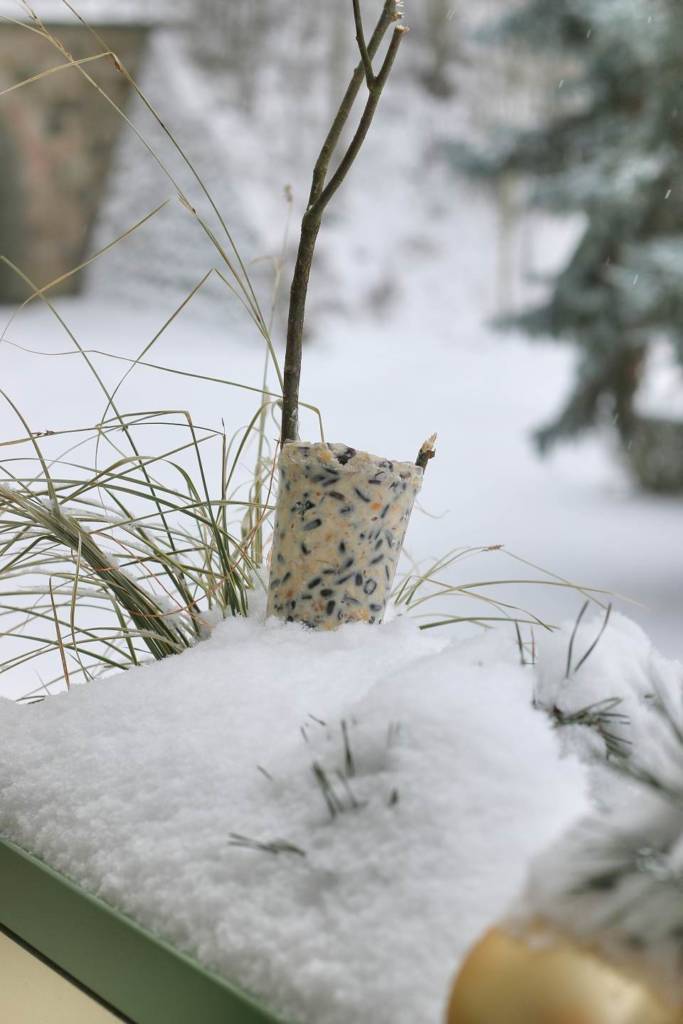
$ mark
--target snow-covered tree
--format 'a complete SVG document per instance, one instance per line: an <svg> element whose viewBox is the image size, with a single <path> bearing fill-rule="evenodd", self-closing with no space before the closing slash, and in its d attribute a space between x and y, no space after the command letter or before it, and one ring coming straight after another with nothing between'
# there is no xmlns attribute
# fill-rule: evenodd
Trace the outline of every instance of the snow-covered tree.
<svg viewBox="0 0 683 1024"><path fill-rule="evenodd" d="M575 344L579 354L577 373L570 396L556 418L537 432L541 449L611 417L627 446L637 428L634 401L648 347L657 339L669 339L683 362L683 60L683 4L676 0L528 0L498 26L495 35L498 44L524 43L531 55L557 54L557 96L541 126L529 130L499 129L494 134L492 151L476 162L479 170L495 174L514 169L534 174L533 202L555 211L583 214L584 227L566 266L553 278L547 300L511 320L533 335L549 336Z"/></svg>

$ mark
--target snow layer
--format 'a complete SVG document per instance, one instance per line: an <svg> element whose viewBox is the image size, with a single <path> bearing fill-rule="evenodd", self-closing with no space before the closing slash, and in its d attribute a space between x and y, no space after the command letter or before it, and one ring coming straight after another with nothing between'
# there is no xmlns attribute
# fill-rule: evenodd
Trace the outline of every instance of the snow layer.
<svg viewBox="0 0 683 1024"><path fill-rule="evenodd" d="M184 655L89 684L27 708L0 699L0 831L181 948L266 1000L284 1016L305 1024L433 1024L439 1019L458 960L481 931L505 910L524 880L527 863L586 809L584 770L573 758L563 758L546 715L531 708L533 670L519 666L518 652L506 633L458 643L401 618L379 628L356 623L324 635L280 622L229 620L206 642ZM314 762L332 787L340 812L333 820L312 770ZM275 853L239 843L288 843L291 849Z"/></svg>

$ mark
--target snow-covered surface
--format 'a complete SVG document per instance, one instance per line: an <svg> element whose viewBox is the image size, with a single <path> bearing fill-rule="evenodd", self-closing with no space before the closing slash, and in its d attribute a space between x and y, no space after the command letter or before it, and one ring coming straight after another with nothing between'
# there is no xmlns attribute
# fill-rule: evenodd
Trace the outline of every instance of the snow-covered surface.
<svg viewBox="0 0 683 1024"><path fill-rule="evenodd" d="M384 626L348 625L332 635L255 619L226 621L207 642L184 655L85 686L28 708L0 700L0 830L149 928L261 997L285 1016L304 1024L430 1024L439 1020L458 960L483 929L505 911L524 880L526 863L586 808L584 770L574 758L561 758L558 740L545 714L531 709L533 671L521 667L512 637L500 633L463 643L398 620ZM311 768L321 765L345 809L332 820ZM231 843L231 833L264 843L283 840L304 852L268 852ZM353 768L346 761L341 722L346 723Z"/></svg>

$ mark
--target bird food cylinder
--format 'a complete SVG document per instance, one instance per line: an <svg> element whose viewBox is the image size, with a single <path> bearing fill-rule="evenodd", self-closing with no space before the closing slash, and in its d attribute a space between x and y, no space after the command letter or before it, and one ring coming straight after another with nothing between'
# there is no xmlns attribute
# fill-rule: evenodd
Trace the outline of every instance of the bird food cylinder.
<svg viewBox="0 0 683 1024"><path fill-rule="evenodd" d="M381 458L340 444L290 442L284 445L279 460L279 485L269 584L268 613L289 621L299 621L318 629L331 629L351 621L380 622L385 611L412 508L422 480L423 470L414 464Z"/></svg>

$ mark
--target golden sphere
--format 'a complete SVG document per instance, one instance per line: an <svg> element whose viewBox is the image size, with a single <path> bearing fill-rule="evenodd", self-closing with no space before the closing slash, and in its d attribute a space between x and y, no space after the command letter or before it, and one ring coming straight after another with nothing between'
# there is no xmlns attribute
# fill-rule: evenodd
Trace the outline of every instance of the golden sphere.
<svg viewBox="0 0 683 1024"><path fill-rule="evenodd" d="M666 1004L639 980L606 963L597 955L560 936L544 934L543 938L517 937L499 928L494 928L475 946L463 965L454 985L448 1009L447 1024L683 1024L683 1009Z"/></svg>

